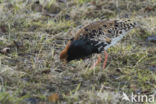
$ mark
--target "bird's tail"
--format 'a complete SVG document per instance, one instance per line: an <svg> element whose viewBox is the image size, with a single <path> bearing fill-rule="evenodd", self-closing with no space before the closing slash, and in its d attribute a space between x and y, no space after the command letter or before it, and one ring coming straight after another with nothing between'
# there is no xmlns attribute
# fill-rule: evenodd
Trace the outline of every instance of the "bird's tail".
<svg viewBox="0 0 156 104"><path fill-rule="evenodd" d="M119 21L118 20L114 23L118 25L116 25L117 27L115 28L121 29L127 31L128 31L136 27L137 25L137 23L133 21L129 20Z"/></svg>
<svg viewBox="0 0 156 104"><path fill-rule="evenodd" d="M127 20L123 21L115 21L115 25L116 24L114 28L115 33L114 31L115 37L112 38L111 44L110 44L105 47L105 51L106 50L112 46L113 46L125 36L127 35L129 31L137 26L137 23L135 22L130 21L132 20Z"/></svg>

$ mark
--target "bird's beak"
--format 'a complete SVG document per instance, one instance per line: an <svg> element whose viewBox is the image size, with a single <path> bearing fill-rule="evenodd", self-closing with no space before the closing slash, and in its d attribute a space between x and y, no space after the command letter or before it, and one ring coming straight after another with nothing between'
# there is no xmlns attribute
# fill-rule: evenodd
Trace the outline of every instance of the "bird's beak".
<svg viewBox="0 0 156 104"><path fill-rule="evenodd" d="M63 59L60 60L62 64L67 64L67 60Z"/></svg>

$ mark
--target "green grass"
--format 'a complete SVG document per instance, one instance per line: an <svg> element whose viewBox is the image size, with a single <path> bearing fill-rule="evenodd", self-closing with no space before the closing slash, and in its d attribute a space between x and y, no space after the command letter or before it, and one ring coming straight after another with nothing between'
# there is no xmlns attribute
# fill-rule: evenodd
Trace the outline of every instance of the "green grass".
<svg viewBox="0 0 156 104"><path fill-rule="evenodd" d="M91 1L93 0L74 0L74 2L76 2L78 4L83 4Z"/></svg>
<svg viewBox="0 0 156 104"><path fill-rule="evenodd" d="M156 75L155 71L150 70L150 67L156 67L156 50L154 42L147 42L147 37L156 34L155 30L156 22L155 9L144 13L144 8L149 7L154 8L155 6L154 1L139 0L134 4L134 0L126 1L118 0L118 6L117 2L97 0L96 3L91 0L68 0L64 3L53 0L46 1L40 0L40 4L33 2L28 2L21 0L7 0L9 1L0 0L0 49L9 48L10 52L0 52L0 103L5 104L18 104L29 103L33 101L38 104L59 103L57 104L68 103L87 103L92 104L99 103L119 103L124 104L129 102L121 101L121 96L124 91L126 94L137 93L145 94L149 95L154 93L156 86ZM114 47L112 47L107 51L109 54L107 67L103 71L101 62L95 69L89 69L98 56L94 55L90 58L85 60L73 61L65 65L59 61L59 56L60 52L65 46L67 42L78 29L81 26L96 20L107 19L124 19L125 15L128 15L128 18L138 22L139 26L131 31L121 42ZM54 98L57 102L49 102L54 100L49 100L48 98L51 94L58 95L60 99ZM102 61L104 61L104 54L102 54Z"/></svg>

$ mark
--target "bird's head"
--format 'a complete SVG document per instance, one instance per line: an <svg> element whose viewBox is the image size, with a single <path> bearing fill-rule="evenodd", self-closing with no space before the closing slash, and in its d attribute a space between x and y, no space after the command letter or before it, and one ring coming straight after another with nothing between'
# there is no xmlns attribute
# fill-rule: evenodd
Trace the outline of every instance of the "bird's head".
<svg viewBox="0 0 156 104"><path fill-rule="evenodd" d="M61 51L60 56L60 60L65 63L69 62L68 61L67 59L68 57L68 51L71 44L71 41L69 41L64 49Z"/></svg>

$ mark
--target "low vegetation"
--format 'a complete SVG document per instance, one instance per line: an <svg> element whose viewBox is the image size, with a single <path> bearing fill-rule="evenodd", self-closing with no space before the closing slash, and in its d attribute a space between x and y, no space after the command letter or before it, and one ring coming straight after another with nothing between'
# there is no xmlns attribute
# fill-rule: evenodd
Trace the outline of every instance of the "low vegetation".
<svg viewBox="0 0 156 104"><path fill-rule="evenodd" d="M0 104L49 104L53 103L64 104L68 103L95 104L112 104L121 103L119 104L132 103L122 100L122 96L123 92L130 96L130 93L151 95L156 93L156 52L155 41L149 41L148 36L156 36L156 0L88 0L16 0L0 0ZM111 19L130 19L138 23L138 27L129 32L127 37L126 37L118 44L114 47L112 47L107 51L109 54L107 67L104 71L102 68L102 62L94 69L89 69L98 56L94 55L89 59L73 61L65 65L59 61L59 54L67 42L81 26L85 25L97 20L109 20Z"/></svg>

